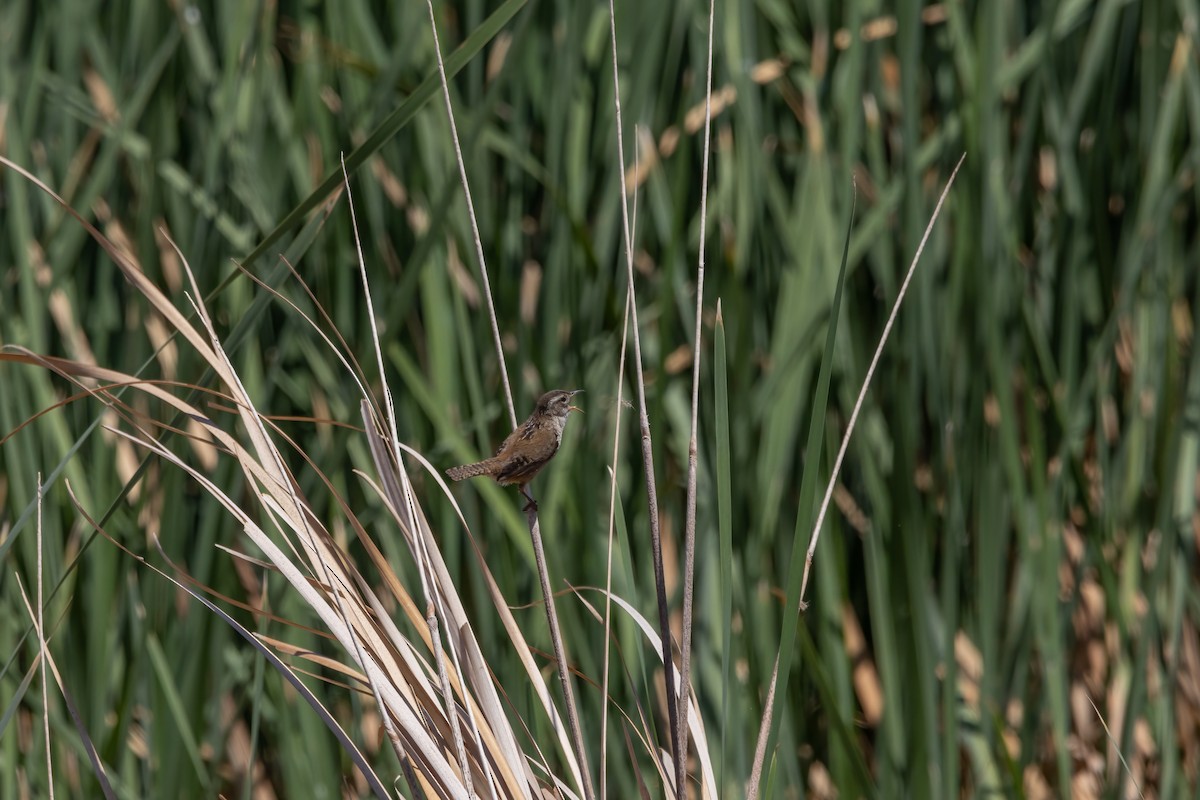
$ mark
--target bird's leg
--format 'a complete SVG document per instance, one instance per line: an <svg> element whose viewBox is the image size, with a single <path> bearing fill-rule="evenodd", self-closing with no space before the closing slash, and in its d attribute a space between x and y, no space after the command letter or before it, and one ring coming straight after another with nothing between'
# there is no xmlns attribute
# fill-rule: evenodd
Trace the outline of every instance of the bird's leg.
<svg viewBox="0 0 1200 800"><path fill-rule="evenodd" d="M536 512L538 508L537 503L527 490L527 484L520 484L519 489L521 495L525 497L528 502L526 504L523 508L522 511L527 513L531 511Z"/></svg>

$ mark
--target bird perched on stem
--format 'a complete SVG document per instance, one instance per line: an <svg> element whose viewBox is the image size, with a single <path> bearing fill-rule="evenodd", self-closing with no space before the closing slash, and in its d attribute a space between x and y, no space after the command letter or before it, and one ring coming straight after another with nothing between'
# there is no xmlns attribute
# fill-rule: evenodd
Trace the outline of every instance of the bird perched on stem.
<svg viewBox="0 0 1200 800"><path fill-rule="evenodd" d="M521 493L528 501L523 511L536 510L536 504L525 487L558 451L569 412L583 410L570 403L572 397L584 390L552 390L542 395L531 415L504 440L494 456L479 462L450 468L445 473L454 481L485 475L491 476L502 486L517 484Z"/></svg>

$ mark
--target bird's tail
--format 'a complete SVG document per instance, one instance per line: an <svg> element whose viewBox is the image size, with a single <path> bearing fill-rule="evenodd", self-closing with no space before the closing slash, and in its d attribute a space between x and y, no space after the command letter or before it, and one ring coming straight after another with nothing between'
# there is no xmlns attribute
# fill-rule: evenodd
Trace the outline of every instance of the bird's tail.
<svg viewBox="0 0 1200 800"><path fill-rule="evenodd" d="M491 458L480 462L453 467L446 470L446 475L455 481L458 481L483 475L489 475L493 473L495 468L495 459Z"/></svg>

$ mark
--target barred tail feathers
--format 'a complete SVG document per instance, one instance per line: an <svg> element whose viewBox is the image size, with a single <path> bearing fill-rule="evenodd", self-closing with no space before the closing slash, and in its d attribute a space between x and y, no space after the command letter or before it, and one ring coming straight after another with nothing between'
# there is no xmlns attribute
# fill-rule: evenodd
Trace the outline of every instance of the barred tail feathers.
<svg viewBox="0 0 1200 800"><path fill-rule="evenodd" d="M489 475L493 473L495 466L495 458L491 458L480 462L453 467L446 470L446 475L455 481L459 481L483 475Z"/></svg>

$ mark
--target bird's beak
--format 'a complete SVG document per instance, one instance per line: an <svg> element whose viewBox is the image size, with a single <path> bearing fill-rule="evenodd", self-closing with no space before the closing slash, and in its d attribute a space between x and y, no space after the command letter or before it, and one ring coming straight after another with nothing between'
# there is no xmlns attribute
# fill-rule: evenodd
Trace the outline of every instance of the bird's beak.
<svg viewBox="0 0 1200 800"><path fill-rule="evenodd" d="M568 412L572 411L576 411L580 413L584 413L582 409L577 406L571 405L568 408ZM579 389L572 391L569 393L572 397L577 394L581 393L585 390Z"/></svg>

